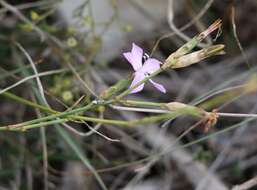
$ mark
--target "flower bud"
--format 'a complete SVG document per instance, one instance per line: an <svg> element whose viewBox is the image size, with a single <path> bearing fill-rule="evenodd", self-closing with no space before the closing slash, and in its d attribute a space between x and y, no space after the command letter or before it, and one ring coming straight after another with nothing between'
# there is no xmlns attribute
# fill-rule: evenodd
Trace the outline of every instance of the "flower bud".
<svg viewBox="0 0 257 190"><path fill-rule="evenodd" d="M188 105L183 103L177 102L171 102L166 104L165 103L164 107L171 111L178 112L182 114L180 115L189 115L198 117L202 117L206 115L206 113L203 109L190 105Z"/></svg>
<svg viewBox="0 0 257 190"><path fill-rule="evenodd" d="M224 54L223 48L224 50L224 45L216 45L206 48L204 48L201 50L194 52L190 54L185 55L179 58L175 64L170 64L170 68L172 68L173 69L186 67L199 62L209 57L217 55L221 55Z"/></svg>

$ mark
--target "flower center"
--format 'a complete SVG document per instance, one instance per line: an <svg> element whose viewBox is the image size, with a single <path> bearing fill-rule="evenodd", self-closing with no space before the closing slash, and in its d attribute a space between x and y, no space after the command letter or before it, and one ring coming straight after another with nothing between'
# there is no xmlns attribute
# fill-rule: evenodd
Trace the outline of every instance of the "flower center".
<svg viewBox="0 0 257 190"><path fill-rule="evenodd" d="M144 53L142 57L142 61L143 65L149 58L149 55L146 53Z"/></svg>

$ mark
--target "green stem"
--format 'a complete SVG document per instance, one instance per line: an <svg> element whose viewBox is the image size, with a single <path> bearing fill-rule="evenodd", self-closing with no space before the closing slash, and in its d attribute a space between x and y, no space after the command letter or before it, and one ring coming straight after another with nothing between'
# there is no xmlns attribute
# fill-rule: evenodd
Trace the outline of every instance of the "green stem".
<svg viewBox="0 0 257 190"><path fill-rule="evenodd" d="M163 107L166 103L150 102L144 101L128 100L119 100L119 103L129 106L142 106L157 107Z"/></svg>
<svg viewBox="0 0 257 190"><path fill-rule="evenodd" d="M134 127L140 125L158 122L163 121L167 119L172 119L182 114L180 113L173 112L171 113L158 115L158 116L147 117L142 119L134 120L131 121L115 120L104 119L96 118L81 116L76 116L76 119L93 122L105 124L109 124L114 125L128 127ZM6 131L4 130L15 131L25 131L29 129L37 128L54 124L58 124L66 122L70 120L67 118L65 119L59 119L50 121L33 123L34 124L27 124L21 123L16 125L0 127L0 131Z"/></svg>
<svg viewBox="0 0 257 190"><path fill-rule="evenodd" d="M75 115L69 115L77 113L90 109L94 107L94 104L91 103L84 107L65 112L59 112L47 107L38 104L22 98L15 95L9 92L4 92L3 95L14 100L19 102L33 107L49 113L52 113L53 115L48 116L21 123L16 125L11 126L1 127L0 130L19 130L21 131L26 130L32 128L37 128L37 127L66 122L70 120L78 120L89 121L99 123L116 125L125 126L129 127L141 124L150 123L157 121L162 120L165 118L171 118L174 113L169 114L165 114L157 116L149 117L143 119L130 121L124 121L103 119L83 116ZM128 99L127 103L136 103L142 105L151 105L149 104L156 105L161 105L158 103L143 102L137 101L129 101ZM60 118L60 119L55 120L56 118ZM61 118L62 117L68 117L66 118ZM46 121L49 120L51 121Z"/></svg>
<svg viewBox="0 0 257 190"><path fill-rule="evenodd" d="M14 100L23 104L36 108L49 113L58 113L57 111L53 110L52 109L45 106L43 106L39 104L33 102L20 97L15 95L11 93L6 91L7 92L5 92L0 95L2 95L6 97Z"/></svg>

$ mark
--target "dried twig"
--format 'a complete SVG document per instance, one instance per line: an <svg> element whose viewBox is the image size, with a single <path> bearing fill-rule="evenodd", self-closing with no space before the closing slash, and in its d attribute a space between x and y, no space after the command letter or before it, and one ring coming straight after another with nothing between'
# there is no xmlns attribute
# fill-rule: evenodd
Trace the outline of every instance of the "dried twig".
<svg viewBox="0 0 257 190"><path fill-rule="evenodd" d="M232 189L233 190L247 190L254 187L257 187L257 176L247 181L242 184L234 186Z"/></svg>

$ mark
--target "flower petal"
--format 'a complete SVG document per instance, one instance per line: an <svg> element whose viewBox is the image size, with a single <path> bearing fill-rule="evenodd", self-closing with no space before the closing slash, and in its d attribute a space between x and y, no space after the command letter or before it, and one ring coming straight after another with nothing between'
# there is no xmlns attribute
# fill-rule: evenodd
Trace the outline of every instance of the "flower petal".
<svg viewBox="0 0 257 190"><path fill-rule="evenodd" d="M132 47L131 53L133 54L133 58L134 64L135 64L137 68L136 70L137 70L142 67L142 61L143 53L143 49L138 46L134 43L133 42Z"/></svg>
<svg viewBox="0 0 257 190"><path fill-rule="evenodd" d="M139 70L142 66L142 62L143 50L138 46L134 43L132 44L132 48L131 52L127 52L123 53L123 55L129 62L132 66L135 71Z"/></svg>
<svg viewBox="0 0 257 190"><path fill-rule="evenodd" d="M154 86L154 87L163 93L166 93L166 90L163 85L160 84L155 82L154 81L150 79L150 81Z"/></svg>
<svg viewBox="0 0 257 190"><path fill-rule="evenodd" d="M142 68L142 69L139 70L143 72L143 73L147 73L149 74L153 73L160 68L160 66L162 63L156 59L152 58L148 58L150 59L147 59Z"/></svg>
<svg viewBox="0 0 257 190"><path fill-rule="evenodd" d="M133 87L145 78L145 75L143 73L137 72L136 71L135 76L129 88L132 88ZM130 94L139 92L139 91L143 90L144 86L144 83L140 85L131 91Z"/></svg>
<svg viewBox="0 0 257 190"><path fill-rule="evenodd" d="M132 66L135 71L139 68L138 67L133 60L133 54L130 52L125 52L127 53L123 53L123 55Z"/></svg>

